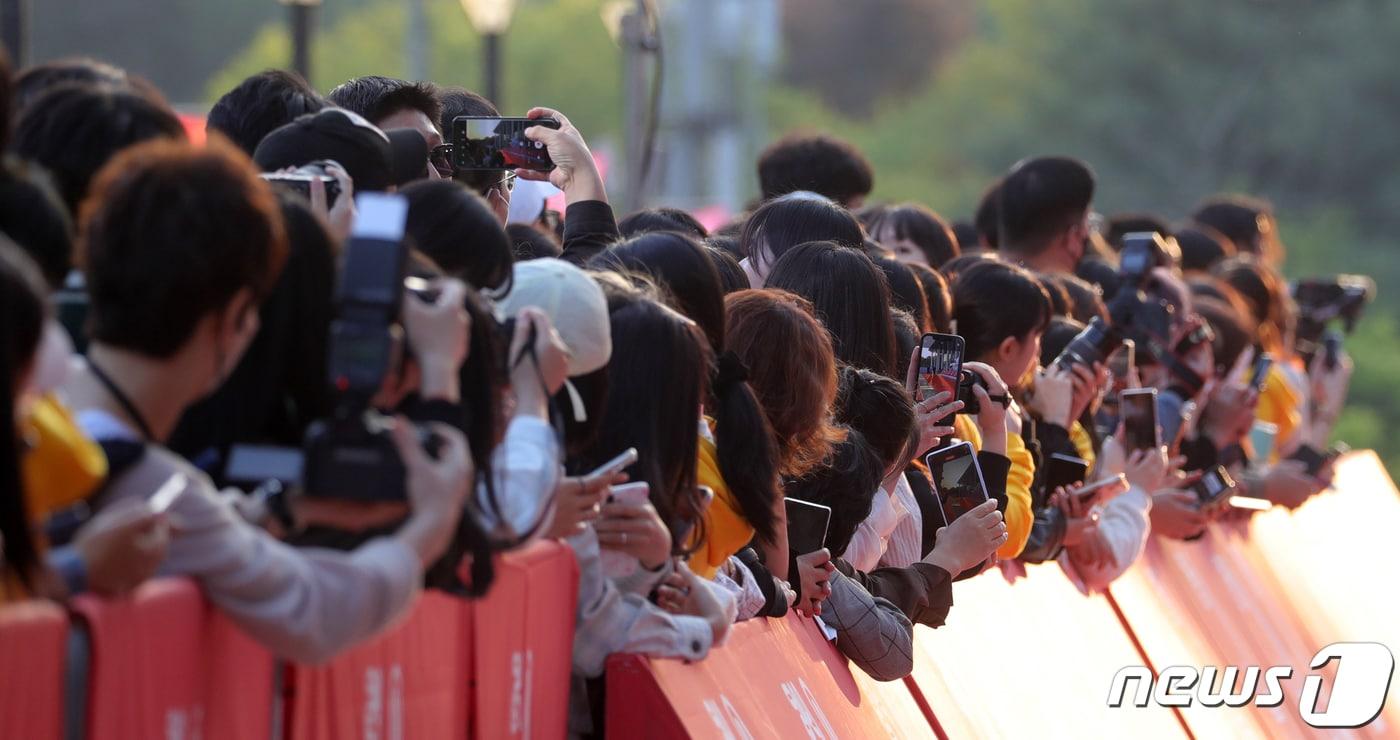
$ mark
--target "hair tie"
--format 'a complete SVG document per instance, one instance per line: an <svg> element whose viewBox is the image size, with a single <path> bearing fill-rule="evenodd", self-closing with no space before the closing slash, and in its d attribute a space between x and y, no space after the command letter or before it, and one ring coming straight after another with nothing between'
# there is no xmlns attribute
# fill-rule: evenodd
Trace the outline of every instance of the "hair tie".
<svg viewBox="0 0 1400 740"><path fill-rule="evenodd" d="M714 386L717 394L725 394L734 386L749 379L749 372L747 367L739 357L731 351L725 351L718 357L717 370L714 382Z"/></svg>

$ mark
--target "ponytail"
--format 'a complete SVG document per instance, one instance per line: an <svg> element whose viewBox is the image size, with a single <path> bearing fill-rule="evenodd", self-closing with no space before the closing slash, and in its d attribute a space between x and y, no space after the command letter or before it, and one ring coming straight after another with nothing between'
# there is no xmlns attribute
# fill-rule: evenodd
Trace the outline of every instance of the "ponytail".
<svg viewBox="0 0 1400 740"><path fill-rule="evenodd" d="M775 540L777 523L774 513L774 504L778 495L777 449L772 430L753 390L747 382L748 370L738 356L731 352L724 352L719 355L712 385L713 413L716 423L717 462L722 477L737 501L744 517L755 530L760 541L769 544Z"/></svg>

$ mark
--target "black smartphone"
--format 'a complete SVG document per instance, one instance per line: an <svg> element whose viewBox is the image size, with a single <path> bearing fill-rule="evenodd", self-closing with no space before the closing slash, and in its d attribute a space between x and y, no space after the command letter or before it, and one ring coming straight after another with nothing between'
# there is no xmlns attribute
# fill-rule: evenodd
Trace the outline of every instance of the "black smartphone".
<svg viewBox="0 0 1400 740"><path fill-rule="evenodd" d="M1342 349L1343 339L1342 333L1334 329L1329 329L1323 336L1324 366L1328 370L1335 369L1339 363Z"/></svg>
<svg viewBox="0 0 1400 740"><path fill-rule="evenodd" d="M1230 495L1236 488L1236 483L1223 466L1217 465L1212 468L1205 470L1199 480L1192 486L1202 508L1212 506Z"/></svg>
<svg viewBox="0 0 1400 740"><path fill-rule="evenodd" d="M934 487L942 505L946 521L951 523L957 518L989 499L984 479L972 445L966 441L931 452L924 458L931 474Z"/></svg>
<svg viewBox="0 0 1400 740"><path fill-rule="evenodd" d="M824 547L832 511L830 507L797 499L784 497L787 522L788 544L791 551L801 555L817 551Z"/></svg>
<svg viewBox="0 0 1400 740"><path fill-rule="evenodd" d="M525 136L526 129L536 126L558 129L561 125L555 119L543 118L538 119L458 116L453 121L451 136L453 163L457 171L486 170L512 170L521 169L550 172L555 166L542 142L533 141Z"/></svg>
<svg viewBox="0 0 1400 740"><path fill-rule="evenodd" d="M920 344L920 358L918 370L918 400L923 400L938 393L945 392L956 394L965 348L964 338L956 335L929 333L922 336Z"/></svg>
<svg viewBox="0 0 1400 740"><path fill-rule="evenodd" d="M1251 385L1258 394L1263 391L1274 360L1271 354L1266 352L1261 352L1254 361L1251 379Z"/></svg>
<svg viewBox="0 0 1400 740"><path fill-rule="evenodd" d="M1045 490L1047 495L1051 494L1058 488L1063 486L1067 488L1081 484L1085 481L1088 471L1089 465L1087 461L1081 458L1057 453L1053 453L1046 462Z"/></svg>
<svg viewBox="0 0 1400 740"><path fill-rule="evenodd" d="M1127 389L1120 393L1120 414L1124 428L1124 446L1127 451L1155 449L1161 445L1157 420L1157 392L1155 388Z"/></svg>

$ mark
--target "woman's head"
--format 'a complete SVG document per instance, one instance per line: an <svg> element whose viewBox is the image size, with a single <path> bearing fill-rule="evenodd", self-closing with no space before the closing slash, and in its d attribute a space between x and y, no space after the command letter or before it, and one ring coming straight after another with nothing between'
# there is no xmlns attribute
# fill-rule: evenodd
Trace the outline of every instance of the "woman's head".
<svg viewBox="0 0 1400 740"><path fill-rule="evenodd" d="M775 262L797 245L815 241L831 241L847 247L860 249L864 238L860 225L850 212L826 198L808 193L794 193L765 203L750 216L740 235L740 246L753 287L762 287Z"/></svg>
<svg viewBox="0 0 1400 740"><path fill-rule="evenodd" d="M901 375L895 355L894 337L889 318L889 291L884 274L863 252L831 242L812 242L793 247L773 265L766 287L789 291L808 299L832 335L837 359L846 364L869 369L891 377Z"/></svg>
<svg viewBox="0 0 1400 740"><path fill-rule="evenodd" d="M905 311L912 315L922 331L930 325L930 312L927 299L921 283L909 265L891 258L881 257L872 259L885 275L890 291L891 302L894 307Z"/></svg>
<svg viewBox="0 0 1400 740"><path fill-rule="evenodd" d="M820 466L801 477L784 482L784 496L831 507L832 511L827 533L826 545L833 557L842 557L859 526L871 513L874 497L885 476L884 463L859 432L848 430L845 439L837 443L828 457Z"/></svg>
<svg viewBox="0 0 1400 740"><path fill-rule="evenodd" d="M1009 385L1015 387L1034 366L1039 355L1040 340L1052 317L1051 300L1040 282L1025 269L998 261L989 261L965 269L952 284L954 307L953 311L959 333L966 341L965 358L990 364Z"/></svg>
<svg viewBox="0 0 1400 740"><path fill-rule="evenodd" d="M930 330L939 333L952 333L952 309L951 292L947 280L942 273L929 266L912 262L909 267L919 281L925 295L929 310Z"/></svg>
<svg viewBox="0 0 1400 740"><path fill-rule="evenodd" d="M836 420L861 434L881 460L882 479L903 469L918 443L919 436L912 399L902 385L889 378L867 370L845 367L839 373L839 389L835 407Z"/></svg>
<svg viewBox="0 0 1400 740"><path fill-rule="evenodd" d="M829 332L815 316L810 302L793 294L776 290L744 290L726 297L726 338L729 348L748 368L749 381L771 425L778 450L779 470L783 476L799 476L821 462L841 433L830 424L830 411L836 395L836 367Z"/></svg>
<svg viewBox="0 0 1400 740"><path fill-rule="evenodd" d="M400 191L409 202L406 230L415 247L432 259L447 274L459 278L478 290L496 291L504 289L510 277L513 258L510 239L485 200L454 180L421 180L405 187Z"/></svg>
<svg viewBox="0 0 1400 740"><path fill-rule="evenodd" d="M720 278L722 289L725 295L750 288L748 278L738 260L731 251L719 246L714 245L715 239L709 239L706 244L705 249Z"/></svg>
<svg viewBox="0 0 1400 740"><path fill-rule="evenodd" d="M924 263L936 268L961 254L958 241L945 221L933 211L919 204L907 203L882 209L873 215L867 223L870 234L879 242L892 250L900 261Z"/></svg>
<svg viewBox="0 0 1400 740"><path fill-rule="evenodd" d="M688 212L675 208L662 207L637 211L623 218L618 224L619 231L626 239L646 233L671 231L678 232L700 239L708 238L708 232L704 226Z"/></svg>
<svg viewBox="0 0 1400 740"><path fill-rule="evenodd" d="M1212 273L1238 292L1248 305L1251 313L1250 320L1257 325L1259 342L1265 350L1278 354L1288 349L1294 326L1294 314L1292 301L1283 278L1263 261L1251 255L1241 255L1218 263Z"/></svg>
<svg viewBox="0 0 1400 740"><path fill-rule="evenodd" d="M35 264L7 238L0 237L0 314L5 318L0 323L0 406L0 480L0 536L3 540L3 561L0 565L0 593L4 590L4 581L14 578L27 590L31 589L40 568L39 556L30 529L21 478L19 417L47 316L43 278Z"/></svg>
<svg viewBox="0 0 1400 740"><path fill-rule="evenodd" d="M591 268L645 274L665 291L668 304L698 324L717 353L724 348L724 312L723 295L719 276L710 258L696 239L676 231L643 232L599 254L590 264Z"/></svg>
<svg viewBox="0 0 1400 740"><path fill-rule="evenodd" d="M696 485L699 412L708 390L709 369L713 360L707 341L697 324L639 290L609 290L610 327L613 352L607 367L608 385L615 391L608 396L595 443L579 457L590 470L633 446L639 451L639 461L628 470L632 480L649 483L651 500L671 531L677 548L688 548L698 539L682 537L700 525L700 501Z"/></svg>

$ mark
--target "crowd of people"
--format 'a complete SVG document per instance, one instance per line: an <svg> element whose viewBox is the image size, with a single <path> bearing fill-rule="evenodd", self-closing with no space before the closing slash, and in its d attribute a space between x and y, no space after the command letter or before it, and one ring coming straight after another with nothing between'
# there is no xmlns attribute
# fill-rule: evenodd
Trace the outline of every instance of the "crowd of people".
<svg viewBox="0 0 1400 740"><path fill-rule="evenodd" d="M196 146L161 93L139 77L98 61L74 59L0 71L0 147L0 379L8 424L0 425L1 600L62 599L85 590L118 597L152 576L187 576L247 633L285 659L322 662L392 626L428 587L471 598L490 590L492 554L544 537L568 543L580 567L569 722L580 736L600 731L604 660L615 652L700 661L741 621L798 613L817 618L842 654L879 681L911 673L915 624L939 628L954 607L953 581L1014 575L1027 563L1057 562L1085 590L1102 589L1133 564L1149 537L1193 539L1215 518L1247 518L1253 510L1199 493L1201 476L1227 474L1235 497L1294 508L1330 485L1329 441L1353 367L1344 352L1301 340L1298 308L1279 270L1285 254L1269 204L1242 196L1211 196L1181 225L1139 214L1105 218L1093 210L1098 183L1088 163L1055 155L1023 159L990 185L973 219L951 223L921 204L869 202L876 175L857 149L828 135L795 135L773 142L757 160L759 201L713 231L682 210L656 207L617 218L584 136L562 112L537 106L525 115L559 124L524 129L555 165L551 171L458 169L450 137L454 118L499 115L492 102L468 90L369 75L320 93L286 71L257 73L223 95L207 115L207 142ZM404 275L386 331L365 333L347 246L384 231L367 217L371 192L403 204ZM988 499L950 521L927 452L969 443ZM961 336L962 391L936 390L921 381L926 334ZM1146 446L1127 432L1121 390L1156 389L1157 434ZM338 444L384 453L391 478L336 474ZM820 548L799 546L786 499L830 510ZM1083 461L1072 481L1052 477L1056 457ZM274 472L289 454L306 475ZM369 278L396 274L387 260Z"/></svg>

